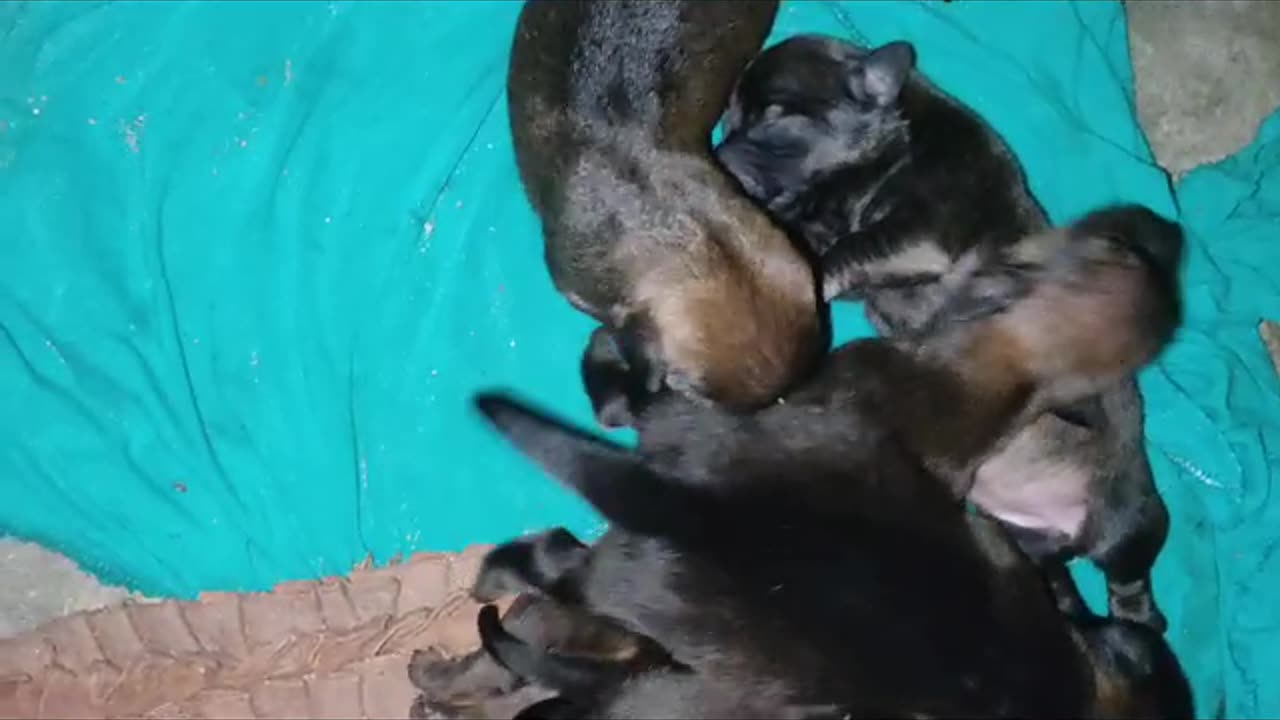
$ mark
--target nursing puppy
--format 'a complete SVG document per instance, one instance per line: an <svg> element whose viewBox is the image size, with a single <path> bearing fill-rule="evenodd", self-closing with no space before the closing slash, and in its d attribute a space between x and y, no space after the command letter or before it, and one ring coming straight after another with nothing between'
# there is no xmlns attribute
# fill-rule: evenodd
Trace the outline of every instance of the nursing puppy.
<svg viewBox="0 0 1280 720"><path fill-rule="evenodd" d="M512 50L507 87L515 152L524 189L543 226L547 263L555 285L574 306L604 324L592 339L617 351L639 392L666 386L734 408L751 408L771 401L818 359L827 346L813 268L786 236L738 188L713 159L709 136L740 72L761 46L777 13L777 2L721 3L624 0L605 2L531 0L521 11ZM625 422L597 405L599 420L607 426ZM593 365L585 364L584 379L591 385Z"/></svg>
<svg viewBox="0 0 1280 720"><path fill-rule="evenodd" d="M409 714L415 718L512 718L523 708L547 699L581 697L625 676L642 673L659 667L680 668L655 642L629 632L608 619L594 616L582 609L553 602L540 595L525 594L517 596L501 622L493 605L479 619L482 649L456 659L446 659L432 652L415 651L408 668L410 682L422 693ZM511 660L498 648L537 648L551 669L544 673L518 664L528 651ZM546 558L545 562L564 564L570 562L544 543L526 549ZM581 547L572 536L557 537L551 532L552 543L566 538ZM507 562L520 560L508 557Z"/></svg>
<svg viewBox="0 0 1280 720"><path fill-rule="evenodd" d="M872 339L851 343L833 354L818 375L779 404L745 416L661 392L644 411L640 451L625 450L499 396L482 396L478 407L514 444L591 503L610 524L610 530L589 550L558 530L501 547L485 560L474 594L483 601L515 591L531 592L602 617L657 643L691 673L658 667L538 706L550 716L654 717L638 692L674 717L751 717L774 712L796 716L1070 716L1191 715L1186 681L1159 635L1139 626L1132 632L1077 626L1055 608L1037 572L994 522L957 506L957 480L1043 405L1071 400L1135 371L1161 350L1178 323L1177 287L1148 236L1057 231L1021 245L1018 264L988 269L962 290L955 303L974 312L916 343ZM488 617L489 652L545 678L564 671L507 642Z"/></svg>
<svg viewBox="0 0 1280 720"><path fill-rule="evenodd" d="M1047 228L1047 217L1028 191L1021 169L1002 139L975 114L915 73L912 46L898 41L867 52L834 38L801 35L764 51L744 73L725 117L725 139L716 154L752 197L820 257L826 298L865 299L868 318L883 335L917 336L956 315L948 306L958 286L979 266L1017 261L1009 255L1020 239ZM1061 588L1071 587L1064 562L1077 554L1089 556L1106 574L1111 614L1163 630L1166 623L1151 594L1150 571L1168 533L1168 513L1156 490L1143 442L1143 401L1133 378L1122 378L1073 404L1059 404L978 470L969 499L1009 525ZM1095 215L1096 223L1130 224L1126 232L1173 236L1181 231L1152 214L1124 211L1117 215ZM1160 262L1177 265L1182 242L1167 241ZM1080 604L1079 595L1065 594L1064 605Z"/></svg>

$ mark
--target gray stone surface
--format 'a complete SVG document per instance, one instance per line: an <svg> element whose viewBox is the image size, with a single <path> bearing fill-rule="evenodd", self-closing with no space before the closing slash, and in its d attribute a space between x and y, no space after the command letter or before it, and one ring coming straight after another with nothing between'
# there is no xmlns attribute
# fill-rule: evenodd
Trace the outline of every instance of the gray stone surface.
<svg viewBox="0 0 1280 720"><path fill-rule="evenodd" d="M1140 119L1162 166L1176 178L1195 167L1222 159L1253 140L1260 122L1280 104L1280 3L1263 0L1130 0L1126 4L1130 30L1130 48L1135 68Z"/></svg>
<svg viewBox="0 0 1280 720"><path fill-rule="evenodd" d="M78 568L76 564L64 556L33 544L10 539L0 539L0 638L18 634L59 616L83 610L94 609L118 602L130 596L127 590L105 586Z"/></svg>
<svg viewBox="0 0 1280 720"><path fill-rule="evenodd" d="M1135 67L1140 118L1159 162L1176 177L1202 163L1217 161L1252 141L1261 120L1280 103L1280 3L1263 0L1132 0L1126 4L1130 22L1130 45ZM62 614L98 607L126 598L126 590L101 585L62 556L14 539L0 539L0 637L16 634Z"/></svg>

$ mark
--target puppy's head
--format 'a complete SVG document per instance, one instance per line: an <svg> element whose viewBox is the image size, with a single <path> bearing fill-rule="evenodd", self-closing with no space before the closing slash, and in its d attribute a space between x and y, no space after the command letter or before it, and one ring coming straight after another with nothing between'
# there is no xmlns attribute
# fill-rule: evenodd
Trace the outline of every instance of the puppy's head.
<svg viewBox="0 0 1280 720"><path fill-rule="evenodd" d="M961 321L959 327L941 337L963 338L969 379L984 384L1023 383L1037 389L1037 397L1048 402L1070 402L1132 373L1154 359L1170 341L1182 317L1177 275L1184 237L1179 226L1142 207L1128 204L1094 212L1065 228L1030 236L1010 248L1002 261L976 273L934 325Z"/></svg>
<svg viewBox="0 0 1280 720"><path fill-rule="evenodd" d="M914 47L904 42L894 42L868 51L832 37L800 34L762 52L742 75L723 120L724 140L716 151L718 159L738 180L750 197L770 208L786 202L821 173L849 164L859 164L873 159L880 149L906 131L898 106L899 95L915 65Z"/></svg>
<svg viewBox="0 0 1280 720"><path fill-rule="evenodd" d="M1077 630L1079 640L1094 676L1095 695L1093 716L1101 718L1192 718L1194 713L1192 691L1178 660L1166 641L1155 631L1140 624L1117 620L1098 619Z"/></svg>

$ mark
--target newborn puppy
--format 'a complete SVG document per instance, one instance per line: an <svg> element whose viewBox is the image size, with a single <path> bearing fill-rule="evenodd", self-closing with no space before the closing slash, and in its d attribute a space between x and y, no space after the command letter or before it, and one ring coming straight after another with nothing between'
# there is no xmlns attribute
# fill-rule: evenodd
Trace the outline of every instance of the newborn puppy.
<svg viewBox="0 0 1280 720"><path fill-rule="evenodd" d="M524 707L557 696L572 695L575 687L560 677L586 677L586 670L573 671L581 667L619 676L661 666L677 667L663 649L648 639L626 631L609 619L593 616L580 608L553 602L540 595L524 594L517 596L501 622L493 605L480 616L479 625L483 647L463 657L447 660L431 652L417 651L411 659L408 670L411 683L422 693L411 712L411 717L488 718L510 718ZM533 574L539 571L522 561L536 554L545 569L568 561L545 542L534 548L523 548L520 557L500 553L490 556L489 564L512 563ZM540 673L519 665L521 659L501 650L509 646L534 647L569 668L557 676L558 665L552 665L550 672ZM503 595L501 576L490 580L487 592ZM586 549L567 533L547 533L555 542L565 538ZM514 663L522 672L507 669ZM551 581L546 573L537 577ZM488 576L502 575L491 570Z"/></svg>
<svg viewBox="0 0 1280 720"><path fill-rule="evenodd" d="M801 35L768 49L753 61L740 81L725 117L725 139L716 152L721 161L776 220L820 255L826 298L865 299L867 316L882 335L917 336L962 314L950 306L959 287L980 267L1017 261L1010 257L1023 238L1047 229L1046 215L1029 193L1022 171L1002 139L974 113L915 73L912 46L899 41L868 51L832 38ZM1120 378L1094 396L1054 407L979 471L969 500L1009 524L1062 588L1069 558L1082 553L1094 560L1106 575L1112 614L1163 629L1166 623L1152 596L1149 573L1167 536L1168 513L1157 493L1143 443L1143 400L1133 378ZM1092 222L1136 235L1150 234L1167 255L1158 260L1176 265L1181 251L1181 230L1147 211L1125 207L1092 215ZM1064 607L1081 601L1063 596Z"/></svg>
<svg viewBox="0 0 1280 720"><path fill-rule="evenodd" d="M524 189L542 224L547 264L556 287L578 308L604 324L592 340L613 349L638 391L651 392L665 385L730 407L749 408L768 403L815 363L827 346L813 268L786 236L745 196L713 159L709 138L739 73L763 43L777 13L777 2L723 3L622 0L607 2L532 0L521 11L511 55L507 88L515 153ZM602 424L625 422L597 405ZM590 386L595 365L584 364L585 379Z"/></svg>
<svg viewBox="0 0 1280 720"><path fill-rule="evenodd" d="M965 268L1048 226L1044 212L1029 192L1021 168L1001 138L981 118L914 72L915 52L909 43L896 42L868 51L831 37L800 35L769 48L752 61L740 80L724 116L724 140L716 149L717 158L768 213L821 258L825 298L866 299L871 320L884 335L914 330L930 319L948 299L939 282L970 256Z"/></svg>
<svg viewBox="0 0 1280 720"><path fill-rule="evenodd" d="M645 709L629 694L665 682L692 683L688 705L664 708L677 717L707 716L697 698L745 698L754 709L829 710L835 715L998 716L1104 716L1116 710L1151 713L1138 689L1187 687L1178 667L1126 659L1104 636L1080 632L1055 608L1036 571L991 520L964 512L955 500L965 473L1044 405L1071 400L1134 371L1162 349L1178 322L1176 287L1154 248L1126 235L1075 236L1060 230L1019 250L1020 264L991 269L967 285L960 299L975 313L916 344L873 339L850 343L833 355L816 378L776 405L747 416L693 403L673 393L659 394L643 415L640 451L626 450L495 395L478 398L479 408L510 441L598 509L611 529L584 555L556 531L495 552L482 568L477 595L522 589L611 620L661 646L692 675L652 670L611 686L586 716L633 717ZM571 714L581 701L577 696L554 707ZM734 708L715 705L717 716L732 716Z"/></svg>

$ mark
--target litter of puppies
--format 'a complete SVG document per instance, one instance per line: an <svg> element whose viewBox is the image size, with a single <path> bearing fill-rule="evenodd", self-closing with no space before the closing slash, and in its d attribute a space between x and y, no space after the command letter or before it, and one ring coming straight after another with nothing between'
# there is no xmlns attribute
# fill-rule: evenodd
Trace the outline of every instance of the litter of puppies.
<svg viewBox="0 0 1280 720"><path fill-rule="evenodd" d="M572 304L601 323L581 357L584 386L602 426L634 426L639 446L624 449L507 395L481 394L475 404L498 433L605 517L610 530L589 546L559 527L501 545L487 555L473 588L481 650L452 661L417 653L407 672L420 692L413 717L637 718L1046 717L1191 717L1191 694L1151 590L1150 571L1169 524L1142 447L1142 403L1133 376L1164 350L1182 319L1177 275L1184 244L1181 228L1141 206L1100 207L1061 227L1050 227L1008 148L982 120L915 71L915 49L902 41L866 49L832 38L800 36L760 52L778 9L776 1L745 4L636 0L602 3L529 0L520 14L507 82L521 181L542 222L551 277ZM827 301L861 299L882 336L830 349ZM1088 555L1107 575L1110 613L1098 617L1085 606L1064 563L1074 555ZM709 132L723 115L725 140L712 151ZM517 597L504 617L492 603Z"/></svg>

